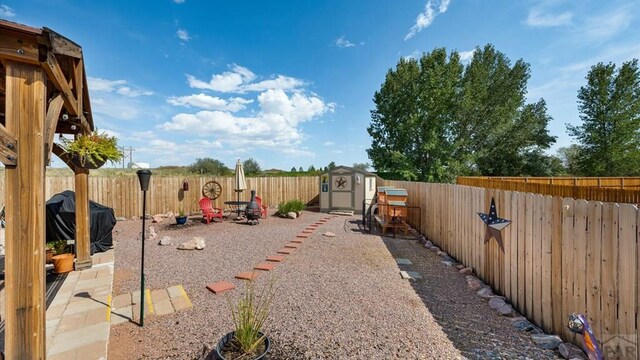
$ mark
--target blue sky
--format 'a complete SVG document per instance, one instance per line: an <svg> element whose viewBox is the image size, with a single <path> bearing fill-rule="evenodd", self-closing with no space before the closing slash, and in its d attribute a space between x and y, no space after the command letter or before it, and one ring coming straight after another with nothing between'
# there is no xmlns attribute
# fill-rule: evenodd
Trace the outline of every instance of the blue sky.
<svg viewBox="0 0 640 360"><path fill-rule="evenodd" d="M522 58L531 65L531 77L528 86L530 102L544 97L553 120L548 129L559 139L553 149L571 144L564 123L580 123L575 95L590 67L598 62L621 62L640 57L640 1L582 1L542 0L514 1L456 0L366 0L210 1L182 0L126 1L0 0L0 18L37 27L49 27L83 46L95 123L99 129L116 134L121 145L134 148L134 161L149 162L152 167L189 164L202 157L213 157L232 167L237 159L255 158L263 168L324 167L331 161L345 165L369 161L365 152L371 141L366 131L373 107L372 96L380 87L388 69L394 67L400 57L414 57L438 47L459 51L468 59L475 47L491 43L513 61ZM52 166L63 166L57 159Z"/></svg>

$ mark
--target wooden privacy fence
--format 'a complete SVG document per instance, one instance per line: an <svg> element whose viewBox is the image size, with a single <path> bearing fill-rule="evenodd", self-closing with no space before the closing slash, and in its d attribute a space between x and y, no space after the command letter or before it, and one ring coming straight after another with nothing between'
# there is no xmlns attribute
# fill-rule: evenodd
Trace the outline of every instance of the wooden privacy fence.
<svg viewBox="0 0 640 360"><path fill-rule="evenodd" d="M513 180L517 178L470 177L457 177L457 184L477 187L535 193L539 194L589 200L633 204L640 204L640 178L521 178L528 179L528 182ZM594 183L601 183L601 188L596 185L590 185ZM625 188L618 188L622 182ZM575 181L578 185L567 184Z"/></svg>
<svg viewBox="0 0 640 360"><path fill-rule="evenodd" d="M566 341L580 342L580 337L568 332L566 325L568 317L573 312L585 314L607 353L619 346L633 359L639 356L636 344L640 344L640 334L638 330L640 289L640 253L638 247L640 223L640 212L635 205L607 203L500 190L455 185L394 181L383 181L384 185L390 185L407 189L409 193L409 204L424 209L420 232L459 261L474 268L478 276L511 301L515 308L545 330L562 336ZM505 252L501 251L495 240L484 243L486 226L476 213L488 213L492 197L495 199L498 216L513 221L502 232Z"/></svg>
<svg viewBox="0 0 640 360"><path fill-rule="evenodd" d="M557 185L580 186L621 189L633 189L640 190L640 177L494 177L482 176L480 177L459 177L459 179L485 179L501 181L532 183Z"/></svg>
<svg viewBox="0 0 640 360"><path fill-rule="evenodd" d="M224 201L232 201L237 199L236 194L233 189L235 177L186 177L189 184L189 191L181 192L184 177L152 177L147 197L147 213L152 214L165 213L172 211L176 213L182 208L187 212L199 212L198 202L202 195L202 187L206 182L214 180L221 184L222 192L219 198L212 202L214 207L225 208ZM116 215L128 218L142 216L142 194L137 177L97 177L89 176L89 199L113 208ZM316 175L307 177L274 177L246 178L247 189L240 194L240 200L248 201L250 197L250 189L256 190L256 194L261 196L264 204L274 207L283 201L299 199L307 203L319 194L319 179ZM47 177L45 186L47 199L56 194L65 190L73 190L74 177ZM0 205L5 203L4 181L0 181Z"/></svg>

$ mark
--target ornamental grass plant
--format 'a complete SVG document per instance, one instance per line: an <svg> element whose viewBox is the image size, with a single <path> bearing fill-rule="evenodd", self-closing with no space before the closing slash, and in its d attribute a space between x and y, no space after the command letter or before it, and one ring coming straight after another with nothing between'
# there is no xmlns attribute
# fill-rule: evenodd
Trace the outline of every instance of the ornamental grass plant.
<svg viewBox="0 0 640 360"><path fill-rule="evenodd" d="M250 280L245 282L245 291L235 304L227 297L231 312L234 328L234 337L232 341L239 351L248 358L256 355L261 349L266 337L263 330L265 324L269 316L271 304L275 293L275 281L273 277L260 291L256 291L254 282Z"/></svg>
<svg viewBox="0 0 640 360"><path fill-rule="evenodd" d="M278 212L281 214L286 214L290 212L293 212L298 213L304 210L305 209L305 205L303 201L301 200L296 199L285 202L281 202L278 207Z"/></svg>

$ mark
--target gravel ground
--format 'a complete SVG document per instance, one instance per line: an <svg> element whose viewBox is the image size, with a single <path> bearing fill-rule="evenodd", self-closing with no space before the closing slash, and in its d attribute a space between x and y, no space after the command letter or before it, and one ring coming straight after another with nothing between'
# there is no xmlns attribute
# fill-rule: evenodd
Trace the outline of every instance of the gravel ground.
<svg viewBox="0 0 640 360"><path fill-rule="evenodd" d="M508 317L502 316L488 306L488 300L483 300L473 291L467 288L465 276L459 273L455 267L444 266L442 259L436 252L427 250L419 242L397 240L386 237L382 239L394 257L409 259L413 265L398 265L403 270L419 272L423 278L412 281L412 286L425 305L457 349L468 359L562 359L559 354L551 350L538 349L527 333L515 330Z"/></svg>
<svg viewBox="0 0 640 360"><path fill-rule="evenodd" d="M486 302L466 288L464 276L442 264L439 257L412 240L398 240L359 233L356 223L357 217L336 217L318 228L295 253L269 273L263 273L258 279L258 285L267 283L272 276L276 278L277 289L267 330L272 342L269 359L459 359L465 357L472 359L554 358L553 352L547 353L535 348L528 336L514 330L508 320L490 309ZM146 243L145 270L148 288L157 289L182 284L194 305L193 309L169 315L146 317L144 329L130 322L112 327L109 348L109 359L194 359L200 356L205 345L211 346L232 328L226 296L214 295L205 288L207 284L222 280L232 281L241 289L241 282L233 278L236 273L249 270L292 240L302 229L327 215L305 211L300 219L292 220L270 216L255 227L227 221L208 225L196 223L180 228L166 223L154 224L159 237ZM126 221L116 224L114 236L116 242L114 295L139 289L140 221ZM208 245L203 251L179 251L174 247L194 236L202 236ZM398 268L422 272L424 279L411 282L400 278ZM159 246L155 243L164 236L171 236L175 246ZM414 265L397 265L393 257L409 258ZM335 232L335 238L321 236L324 231ZM241 293L236 290L230 293L232 300Z"/></svg>
<svg viewBox="0 0 640 360"><path fill-rule="evenodd" d="M368 358L435 359L454 359L462 357L434 319L407 280L400 279L397 266L380 237L354 233L344 222L355 218L337 217L322 225L309 237L299 249L271 272L278 283L267 332L273 342L269 359L363 359ZM173 237L175 245L194 236L203 236L208 246L203 251L177 251L174 246L157 246L155 241L148 241L145 256L147 287L155 289L182 284L194 305L193 309L169 315L145 317L145 325L142 329L130 322L112 327L109 345L109 360L144 358L149 359L193 359L200 355L204 346L214 344L232 328L226 296L212 295L205 287L209 283L224 280L242 283L233 278L236 273L249 270L267 256L273 255L305 227L327 215L305 211L297 220L282 219L271 216L256 226L241 225L228 221L208 225L197 224L181 229L162 223L157 226L158 239L166 235ZM139 287L139 265L140 241L136 239L141 227L141 221L126 221L117 223L115 230L115 266L114 295L134 290ZM264 273L258 279L258 284L268 282L271 275ZM333 231L337 237L331 238L320 235L326 231ZM240 291L234 290L231 298L238 296Z"/></svg>

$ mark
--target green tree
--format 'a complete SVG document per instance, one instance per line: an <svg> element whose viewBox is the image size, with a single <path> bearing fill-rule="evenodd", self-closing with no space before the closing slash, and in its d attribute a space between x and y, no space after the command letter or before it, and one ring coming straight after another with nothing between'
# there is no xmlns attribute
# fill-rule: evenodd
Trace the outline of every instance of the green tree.
<svg viewBox="0 0 640 360"><path fill-rule="evenodd" d="M307 171L309 173L315 173L316 171L315 167L312 165L310 165Z"/></svg>
<svg viewBox="0 0 640 360"><path fill-rule="evenodd" d="M463 69L458 53L454 51L449 57L443 47L422 56L419 60L401 58L395 69L390 69L380 90L373 95L376 109L371 112L372 121L367 130L372 138L372 145L367 152L376 170L386 172L398 172L403 179L437 182L453 180L452 174L448 170L456 160L452 155L453 148L451 140L452 126L455 114L455 104Z"/></svg>
<svg viewBox="0 0 640 360"><path fill-rule="evenodd" d="M368 169L372 166L368 163L354 163L352 167L355 169L364 171L368 171Z"/></svg>
<svg viewBox="0 0 640 360"><path fill-rule="evenodd" d="M336 168L337 166L334 161L331 161L326 168L325 172L326 170L330 171Z"/></svg>
<svg viewBox="0 0 640 360"><path fill-rule="evenodd" d="M556 140L548 134L547 125L550 120L544 99L532 104L525 104L526 85L529 77L529 66L521 59L512 65L509 59L490 44L481 49L477 47L471 62L465 67L460 63L459 54L455 51L448 55L445 49L440 48L424 54L419 60L400 59L395 69L389 70L380 90L374 94L375 109L371 113L372 120L368 130L372 140L371 148L366 150L377 171L396 173L403 179L433 182L451 182L458 175L482 174L487 175L543 175L559 167L550 165L555 160L544 153Z"/></svg>
<svg viewBox="0 0 640 360"><path fill-rule="evenodd" d="M201 174L216 175L216 176L225 175L231 171L220 161L215 159L209 158L198 158L194 163L189 166L189 171L193 173Z"/></svg>
<svg viewBox="0 0 640 360"><path fill-rule="evenodd" d="M301 165L298 170L298 172L304 172L303 168L302 167Z"/></svg>
<svg viewBox="0 0 640 360"><path fill-rule="evenodd" d="M297 172L296 168L295 167L295 166L291 168L291 172Z"/></svg>
<svg viewBox="0 0 640 360"><path fill-rule="evenodd" d="M246 174L249 175L257 175L261 173L261 168L257 161L252 158L249 158L243 162L243 168Z"/></svg>
<svg viewBox="0 0 640 360"><path fill-rule="evenodd" d="M557 156L559 160L560 160L566 174L566 175L577 176L582 175L578 166L579 154L579 148L575 143L567 147L562 147L557 150Z"/></svg>
<svg viewBox="0 0 640 360"><path fill-rule="evenodd" d="M581 175L588 176L635 176L640 175L640 72L638 68L638 58L624 63L616 71L616 65L612 63L607 64L599 63L591 68L586 77L587 83L578 90L578 106L580 113L581 125L575 126L567 124L568 133L577 140L578 154L577 166Z"/></svg>

